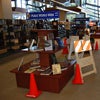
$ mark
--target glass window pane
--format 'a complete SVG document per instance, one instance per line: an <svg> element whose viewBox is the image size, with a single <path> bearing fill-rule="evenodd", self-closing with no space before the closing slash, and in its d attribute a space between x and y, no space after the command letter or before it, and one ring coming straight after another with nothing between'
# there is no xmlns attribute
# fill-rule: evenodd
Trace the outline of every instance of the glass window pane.
<svg viewBox="0 0 100 100"><path fill-rule="evenodd" d="M14 7L15 7L15 1L11 1L11 6Z"/></svg>
<svg viewBox="0 0 100 100"><path fill-rule="evenodd" d="M26 0L22 0L22 8L26 8Z"/></svg>
<svg viewBox="0 0 100 100"><path fill-rule="evenodd" d="M21 8L21 0L17 0L16 2L16 6Z"/></svg>

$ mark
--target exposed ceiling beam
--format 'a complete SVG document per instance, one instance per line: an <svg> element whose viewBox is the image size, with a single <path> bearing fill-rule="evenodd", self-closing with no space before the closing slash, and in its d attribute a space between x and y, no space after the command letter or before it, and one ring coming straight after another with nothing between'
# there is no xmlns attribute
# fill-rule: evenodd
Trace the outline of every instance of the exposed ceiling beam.
<svg viewBox="0 0 100 100"><path fill-rule="evenodd" d="M63 7L61 8L67 9L78 12L81 12L81 8L77 6L73 6L75 7L71 6L67 7L68 6L64 5L64 3L59 2L56 0L50 0L55 3L56 3L58 7Z"/></svg>

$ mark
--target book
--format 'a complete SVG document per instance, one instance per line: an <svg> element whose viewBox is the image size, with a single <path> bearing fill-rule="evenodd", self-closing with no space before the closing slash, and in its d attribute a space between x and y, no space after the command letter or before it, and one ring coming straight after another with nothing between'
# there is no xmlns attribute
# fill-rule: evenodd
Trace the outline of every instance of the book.
<svg viewBox="0 0 100 100"><path fill-rule="evenodd" d="M49 75L53 72L52 71L50 68L46 70L41 72L40 75Z"/></svg>
<svg viewBox="0 0 100 100"><path fill-rule="evenodd" d="M38 36L38 48L40 49L44 49L45 45L45 36Z"/></svg>
<svg viewBox="0 0 100 100"><path fill-rule="evenodd" d="M69 69L65 66L61 66L61 71L62 71Z"/></svg>
<svg viewBox="0 0 100 100"><path fill-rule="evenodd" d="M64 44L61 38L62 37L56 37L56 40L59 47L64 47Z"/></svg>
<svg viewBox="0 0 100 100"><path fill-rule="evenodd" d="M50 68L50 66L48 67L41 67L36 70L38 71L44 71Z"/></svg>
<svg viewBox="0 0 100 100"><path fill-rule="evenodd" d="M51 54L50 56L51 58L51 62L52 64L56 64L57 63L57 59L55 54Z"/></svg>
<svg viewBox="0 0 100 100"><path fill-rule="evenodd" d="M57 74L61 74L61 68L60 64L54 64L53 63L52 68L53 75Z"/></svg>
<svg viewBox="0 0 100 100"><path fill-rule="evenodd" d="M23 72L26 73L31 73L35 71L36 71L36 69L31 67L32 68L30 68Z"/></svg>
<svg viewBox="0 0 100 100"><path fill-rule="evenodd" d="M52 40L45 40L45 51L52 50L53 50L53 44Z"/></svg>
<svg viewBox="0 0 100 100"><path fill-rule="evenodd" d="M29 67L36 69L36 68L40 68L40 65L32 65Z"/></svg>

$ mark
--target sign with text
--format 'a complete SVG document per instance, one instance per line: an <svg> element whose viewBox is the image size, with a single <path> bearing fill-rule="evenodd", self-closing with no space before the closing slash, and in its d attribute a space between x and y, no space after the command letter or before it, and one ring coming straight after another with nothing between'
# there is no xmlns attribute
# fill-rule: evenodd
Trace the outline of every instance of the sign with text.
<svg viewBox="0 0 100 100"><path fill-rule="evenodd" d="M38 12L35 12L27 13L27 19L53 19L51 18L55 19L53 18L59 18L59 10L55 10L53 11Z"/></svg>

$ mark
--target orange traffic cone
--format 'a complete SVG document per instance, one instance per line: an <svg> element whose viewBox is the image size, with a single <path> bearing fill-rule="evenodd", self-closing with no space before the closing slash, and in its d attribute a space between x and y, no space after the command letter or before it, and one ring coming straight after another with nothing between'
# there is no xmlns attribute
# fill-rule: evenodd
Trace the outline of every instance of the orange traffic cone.
<svg viewBox="0 0 100 100"><path fill-rule="evenodd" d="M95 49L96 50L98 50L98 42L96 40Z"/></svg>
<svg viewBox="0 0 100 100"><path fill-rule="evenodd" d="M83 84L83 82L84 84L83 79L81 75L80 68L79 64L76 64L76 67L75 76L72 82L74 84Z"/></svg>
<svg viewBox="0 0 100 100"><path fill-rule="evenodd" d="M27 97L31 97L35 98L39 96L41 93L42 92L38 90L37 87L34 75L32 72L30 75L30 89L28 93L26 95Z"/></svg>
<svg viewBox="0 0 100 100"><path fill-rule="evenodd" d="M65 37L64 42L64 47L62 53L63 54L68 54L68 50L67 43L67 39Z"/></svg>

